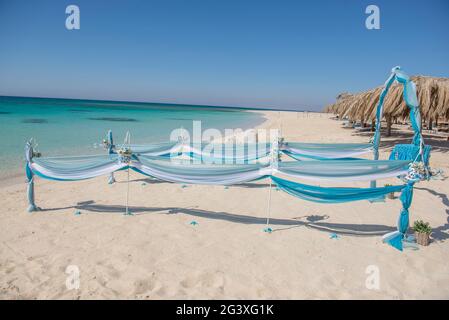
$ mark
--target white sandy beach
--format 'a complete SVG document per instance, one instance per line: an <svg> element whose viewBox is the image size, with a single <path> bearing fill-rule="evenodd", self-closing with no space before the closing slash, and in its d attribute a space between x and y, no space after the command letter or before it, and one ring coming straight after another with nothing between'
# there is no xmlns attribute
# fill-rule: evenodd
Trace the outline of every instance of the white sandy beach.
<svg viewBox="0 0 449 320"><path fill-rule="evenodd" d="M367 201L329 205L305 202L280 191L273 191L271 211L273 233L263 233L267 213L268 181L228 187L195 185L184 188L180 185L150 180L138 174L132 174L130 205L134 216L123 216L126 190L125 176L123 172L116 175L119 183L107 185L107 176L80 182L55 182L36 179L36 203L43 211L27 214L26 182L3 184L0 189L0 298L5 299L222 299L321 299L405 299L449 299L449 180L433 180L416 185L409 220L424 219L434 228L433 241L428 247L400 252L381 242L381 234L394 230L401 205L399 200L371 203ZM287 141L318 142L367 142L372 134L341 128L341 122L329 119L330 114L281 112L282 133ZM436 145L431 155L431 166L449 172L449 142L432 138L426 141ZM382 137L381 159L386 159L394 141L410 141L412 133ZM66 267L74 264L80 269L80 289L66 289ZM366 283L368 266L379 267L380 289L368 289ZM267 119L261 128L276 128L279 123L278 112L265 112ZM378 232L373 235L342 234L336 239L330 239L330 229L344 229L354 233ZM368 182L356 186L368 186ZM190 225L195 220L199 225ZM82 215L74 214L78 209Z"/></svg>

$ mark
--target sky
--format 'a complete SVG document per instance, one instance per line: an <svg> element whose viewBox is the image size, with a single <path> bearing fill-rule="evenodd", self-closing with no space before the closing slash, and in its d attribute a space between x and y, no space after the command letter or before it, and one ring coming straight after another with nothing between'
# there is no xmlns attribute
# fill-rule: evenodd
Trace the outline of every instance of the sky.
<svg viewBox="0 0 449 320"><path fill-rule="evenodd" d="M445 77L449 77L449 0L416 1L412 0L365 1L361 0L296 1L272 0L127 0L56 0L52 1L0 0L0 95L116 100L303 110L320 110L342 92L360 92L384 83L392 67L399 65L410 75L420 74ZM370 30L365 27L366 7L372 3L380 8L380 30ZM80 8L80 30L66 29L66 7L72 3Z"/></svg>

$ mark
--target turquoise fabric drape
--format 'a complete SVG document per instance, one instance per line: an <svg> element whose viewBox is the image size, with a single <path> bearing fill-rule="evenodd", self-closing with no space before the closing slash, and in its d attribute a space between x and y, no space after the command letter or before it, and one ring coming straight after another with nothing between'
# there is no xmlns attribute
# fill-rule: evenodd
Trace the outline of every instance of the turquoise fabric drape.
<svg viewBox="0 0 449 320"><path fill-rule="evenodd" d="M430 154L431 150L431 146L427 145L424 146L422 152L422 160L419 155L420 147L413 144L397 144L393 149L389 157L389 160L399 160L424 161L424 163L427 167L429 164Z"/></svg>
<svg viewBox="0 0 449 320"><path fill-rule="evenodd" d="M111 155L100 155L71 157L57 158L59 157L47 158L34 158L29 164L32 173L46 179L61 181L73 181L87 179L111 173L118 170L122 169L126 164L120 162L118 155L113 154Z"/></svg>
<svg viewBox="0 0 449 320"><path fill-rule="evenodd" d="M326 187L312 186L290 181L272 176L271 179L280 189L300 199L321 203L339 203L363 200L377 199L389 193L401 191L405 187L404 185L390 186L374 188L344 188Z"/></svg>
<svg viewBox="0 0 449 320"><path fill-rule="evenodd" d="M278 171L283 174L298 178L316 181L358 181L362 180L367 181L374 179L399 176L407 173L410 161L370 160L353 160L349 161L343 160L327 160L325 161L301 161L279 162L278 167Z"/></svg>
<svg viewBox="0 0 449 320"><path fill-rule="evenodd" d="M412 127L414 131L413 144L416 146L420 146L423 142L421 134L421 119L415 84L410 80L409 76L402 71L400 67L395 67L386 82L380 96L376 112L376 129L373 140L374 154L375 161L379 158L379 154L378 150L380 141L381 119L382 121L384 99L394 81L400 82L403 86L403 97L406 104L410 110L410 119ZM371 187L376 187L376 181L371 181Z"/></svg>
<svg viewBox="0 0 449 320"><path fill-rule="evenodd" d="M381 128L381 122L383 114L383 105L385 97L389 90L395 79L395 76L394 71L389 77L386 82L385 81L384 87L380 95L379 100L376 111L376 128L373 140L374 154L374 159L377 160L379 156L378 149L380 141L380 136L381 136L380 132Z"/></svg>
<svg viewBox="0 0 449 320"><path fill-rule="evenodd" d="M400 185L371 188L343 188L323 187L307 185L296 182L286 180L272 176L271 179L280 189L289 194L301 199L321 203L339 203L363 200L369 200L378 198L392 192L402 191L400 196L400 200L402 204L402 208L399 215L397 225L397 231L384 235L383 241L389 244L399 250L403 251L403 240L409 227L409 209L411 205L413 196L413 181L404 185Z"/></svg>

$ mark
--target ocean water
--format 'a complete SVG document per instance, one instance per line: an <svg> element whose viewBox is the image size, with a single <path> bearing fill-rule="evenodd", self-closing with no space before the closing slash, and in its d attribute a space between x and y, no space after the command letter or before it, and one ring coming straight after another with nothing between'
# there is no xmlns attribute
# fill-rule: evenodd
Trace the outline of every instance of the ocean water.
<svg viewBox="0 0 449 320"><path fill-rule="evenodd" d="M37 143L37 149L44 156L87 154L102 154L106 152L101 146L101 142L106 136L107 130L112 129L116 144L122 142L127 131L131 134L131 143L144 143L168 141L172 130L182 127L192 132L192 120L201 120L202 129L215 128L221 130L228 128L238 128L247 129L262 123L264 119L262 114L236 109L202 106L104 101L34 98L0 97L0 178L4 179L20 175L24 169L24 145L30 138L34 138Z"/></svg>

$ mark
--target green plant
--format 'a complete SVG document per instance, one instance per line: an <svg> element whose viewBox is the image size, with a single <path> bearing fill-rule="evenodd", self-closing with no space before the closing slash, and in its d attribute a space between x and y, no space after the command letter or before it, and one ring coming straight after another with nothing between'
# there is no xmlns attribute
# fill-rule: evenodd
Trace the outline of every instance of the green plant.
<svg viewBox="0 0 449 320"><path fill-rule="evenodd" d="M415 232L429 234L432 232L432 228L431 228L429 223L428 222L424 222L421 220L419 220L414 222L413 229Z"/></svg>

